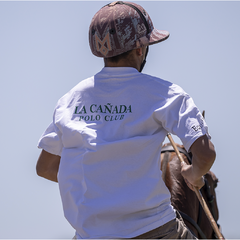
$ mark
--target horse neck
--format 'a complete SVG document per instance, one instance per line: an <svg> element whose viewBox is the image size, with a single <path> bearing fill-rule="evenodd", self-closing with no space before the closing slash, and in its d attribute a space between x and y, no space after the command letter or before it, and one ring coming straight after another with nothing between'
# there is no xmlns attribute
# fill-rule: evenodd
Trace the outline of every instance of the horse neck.
<svg viewBox="0 0 240 240"><path fill-rule="evenodd" d="M193 219L196 223L198 222L199 226L203 231L207 238L214 238L213 234L213 230L210 226L209 220L202 209L200 214L199 209L200 205L195 193L189 189L184 180L180 172L181 167L180 162L177 157L175 153L166 152L161 154L161 165L162 175L163 179L171 194L171 202L174 208L178 210L183 212ZM215 175L215 174L210 171L204 176L208 181L210 188L211 195L214 196L212 204L207 201L207 197L206 190L202 189L202 194L209 208L209 209L214 208L215 216L215 220L218 221L218 209L217 205L215 188L216 188L218 180ZM188 227L198 236L196 229L189 223L185 222ZM181 154L185 162L187 158L182 154Z"/></svg>
<svg viewBox="0 0 240 240"><path fill-rule="evenodd" d="M174 202L175 208L183 212L189 216L195 221L197 221L197 214L195 213L198 213L199 203L195 193L189 188L185 182L184 178L182 177L180 169L181 169L181 165L180 162L175 154L173 152L171 161L169 163L169 168L171 173L171 177L173 180L172 190L171 194L172 198L172 202ZM185 161L186 160L186 156L181 156L183 157Z"/></svg>
<svg viewBox="0 0 240 240"><path fill-rule="evenodd" d="M196 222L197 222L199 207L199 203L197 198L195 194L186 184L181 174L181 165L175 153L166 152L162 155L161 166L163 179L171 194L171 201L172 205L175 209L185 213L186 214L190 217ZM193 229L191 225L187 226L196 234L197 234L196 230L194 227ZM186 158L183 154L182 156L186 161Z"/></svg>

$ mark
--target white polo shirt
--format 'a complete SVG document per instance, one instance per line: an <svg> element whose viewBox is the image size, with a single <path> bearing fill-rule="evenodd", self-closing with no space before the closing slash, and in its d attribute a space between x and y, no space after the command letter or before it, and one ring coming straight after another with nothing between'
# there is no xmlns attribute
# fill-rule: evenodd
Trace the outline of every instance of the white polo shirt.
<svg viewBox="0 0 240 240"><path fill-rule="evenodd" d="M160 164L161 146L168 132L177 135L182 141L187 151L197 138L208 133L207 126L200 112L189 95L184 92L179 86L155 77L140 73L135 68L122 68L104 68L96 75L81 82L59 100L54 113L53 121L41 137L38 146L50 153L61 156L58 179L65 217L76 231L76 237L81 238L132 238L154 229L166 223L175 218L175 213L170 202L170 194L161 177Z"/></svg>

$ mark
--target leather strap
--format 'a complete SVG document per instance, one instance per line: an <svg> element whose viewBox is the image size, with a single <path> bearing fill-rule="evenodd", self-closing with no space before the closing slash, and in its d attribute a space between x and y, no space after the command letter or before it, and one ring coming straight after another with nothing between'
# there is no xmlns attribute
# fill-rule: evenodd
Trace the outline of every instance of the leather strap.
<svg viewBox="0 0 240 240"><path fill-rule="evenodd" d="M183 153L187 158L190 164L192 164L192 159L190 155L186 150L182 148L177 146L178 149L180 153ZM170 145L169 145L162 147L161 152L161 153L168 152L175 152L174 148Z"/></svg>

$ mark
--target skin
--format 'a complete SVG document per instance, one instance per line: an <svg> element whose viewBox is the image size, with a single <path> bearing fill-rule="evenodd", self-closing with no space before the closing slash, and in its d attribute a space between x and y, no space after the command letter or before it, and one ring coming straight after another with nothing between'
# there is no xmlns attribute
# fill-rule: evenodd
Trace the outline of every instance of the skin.
<svg viewBox="0 0 240 240"><path fill-rule="evenodd" d="M190 149L190 152L191 150L193 156L192 161L192 165L181 164L181 173L189 187L193 190L192 185L198 188L199 189L204 185L204 181L202 176L206 174L210 169L215 161L216 155L215 149L213 143L208 139L209 138L205 135L196 140L192 145Z"/></svg>
<svg viewBox="0 0 240 240"><path fill-rule="evenodd" d="M105 67L131 67L136 68L139 72L142 63L145 57L146 51L146 47L142 47L142 48L133 49L130 54L127 58L120 59L117 63L109 61L108 59L104 59Z"/></svg>
<svg viewBox="0 0 240 240"><path fill-rule="evenodd" d="M190 149L193 155L193 161L192 165L181 165L181 173L188 185L193 191L192 185L200 189L204 185L204 181L202 177L205 174L209 171L215 160L216 154L214 146L210 140L206 136L202 136L195 141L192 145ZM37 162L36 170L38 175L49 180L57 182L57 175L59 167L61 157L47 152L43 149ZM126 59L120 59L116 64L108 60L110 59L104 59L105 67L131 67L135 68L139 71L142 63L145 57L146 47L133 49Z"/></svg>
<svg viewBox="0 0 240 240"><path fill-rule="evenodd" d="M57 177L60 161L61 157L57 155L52 154L44 150L42 150L39 156L36 167L36 171L39 176L55 182L58 182Z"/></svg>

